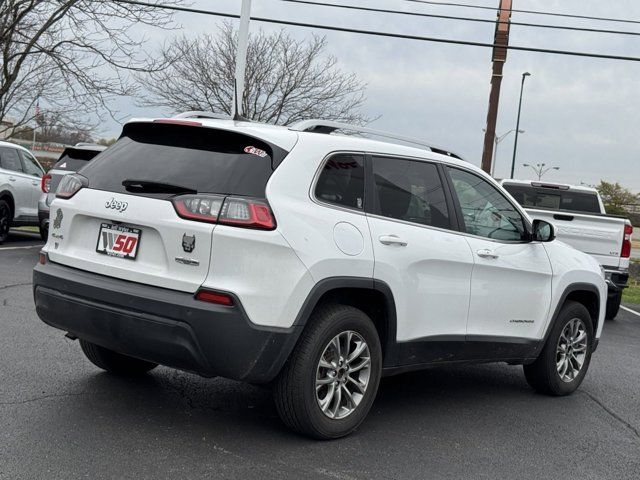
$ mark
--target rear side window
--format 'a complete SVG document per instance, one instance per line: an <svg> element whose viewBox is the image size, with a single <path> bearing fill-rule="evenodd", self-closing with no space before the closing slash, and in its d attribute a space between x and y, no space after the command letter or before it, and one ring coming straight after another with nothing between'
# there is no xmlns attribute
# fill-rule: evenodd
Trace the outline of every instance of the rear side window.
<svg viewBox="0 0 640 480"><path fill-rule="evenodd" d="M375 201L375 213L383 216L425 225L448 229L451 225L442 183L436 165L426 162L395 158L373 156L373 172L375 187L374 195Z"/></svg>
<svg viewBox="0 0 640 480"><path fill-rule="evenodd" d="M315 189L315 196L319 200L349 208L363 209L364 205L364 157L360 154L336 154L327 160L318 179Z"/></svg>
<svg viewBox="0 0 640 480"><path fill-rule="evenodd" d="M4 147L0 147L0 167L7 170L18 172L23 172L22 167L20 159L16 150L12 148Z"/></svg>
<svg viewBox="0 0 640 480"><path fill-rule="evenodd" d="M525 208L537 208L589 213L601 213L597 195L594 193L565 190L550 188L508 184L504 184L504 188Z"/></svg>
<svg viewBox="0 0 640 480"><path fill-rule="evenodd" d="M85 167L81 173L88 178L90 188L115 192L167 198L169 193L131 191L122 186L123 181L132 180L185 187L200 193L230 194L253 197L265 197L265 187L272 173L272 157L274 149L278 149L277 153L281 158L283 150L257 139L239 133L194 126L155 124L130 124L125 127L122 137L112 146L103 152Z"/></svg>

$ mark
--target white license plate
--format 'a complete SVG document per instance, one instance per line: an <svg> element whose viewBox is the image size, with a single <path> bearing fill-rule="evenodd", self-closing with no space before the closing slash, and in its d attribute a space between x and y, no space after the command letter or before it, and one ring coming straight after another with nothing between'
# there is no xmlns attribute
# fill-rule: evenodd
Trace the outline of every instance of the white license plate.
<svg viewBox="0 0 640 480"><path fill-rule="evenodd" d="M139 243L141 235L141 230L116 224L102 223L100 227L96 250L99 253L123 258L132 259L136 258Z"/></svg>

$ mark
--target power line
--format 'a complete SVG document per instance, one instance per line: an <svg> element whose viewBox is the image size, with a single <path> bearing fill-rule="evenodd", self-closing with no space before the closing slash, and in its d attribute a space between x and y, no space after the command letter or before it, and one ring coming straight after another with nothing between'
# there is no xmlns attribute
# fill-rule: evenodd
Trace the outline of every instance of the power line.
<svg viewBox="0 0 640 480"><path fill-rule="evenodd" d="M307 0L280 0L286 2L307 5L312 5L324 7L330 7L353 10L362 11L420 17L435 18L485 23L493 24L500 23L529 27L556 29L574 31L580 31L594 33L616 34L625 35L640 36L640 32L625 31L579 27L520 22L510 21L506 22L480 18L457 16L434 14L419 12L413 12L393 10L359 6L328 3L320 3Z"/></svg>
<svg viewBox="0 0 640 480"><path fill-rule="evenodd" d="M640 24L640 20L633 20L617 18L602 17L560 13L539 11L516 9L511 9L512 12L550 16L569 18L603 21L625 23ZM440 2L428 0L403 0L409 2L442 6L450 6L477 9L496 11L501 9L483 5L474 5L450 2Z"/></svg>
<svg viewBox="0 0 640 480"><path fill-rule="evenodd" d="M373 36L439 43L492 48L504 48L512 50L573 56L627 61L640 62L640 57L634 57L573 51L509 45L505 47L491 43L452 39L382 32L342 27L266 18L252 16L251 20L257 22L292 26L359 34ZM178 11L202 14L227 18L240 18L237 14L195 9L170 5L149 3L136 0L114 0L115 2Z"/></svg>

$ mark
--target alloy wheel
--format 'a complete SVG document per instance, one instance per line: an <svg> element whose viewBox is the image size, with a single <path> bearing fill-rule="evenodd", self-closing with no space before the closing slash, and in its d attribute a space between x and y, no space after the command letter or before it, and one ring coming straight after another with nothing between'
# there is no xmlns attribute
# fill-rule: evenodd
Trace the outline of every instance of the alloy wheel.
<svg viewBox="0 0 640 480"><path fill-rule="evenodd" d="M587 355L588 339L587 330L583 321L578 318L572 318L565 326L562 331L558 341L556 353L556 362L557 372L561 380L565 382L571 382L576 378L582 369Z"/></svg>
<svg viewBox="0 0 640 480"><path fill-rule="evenodd" d="M371 374L371 359L369 347L363 337L355 331L349 330L336 335L325 347L320 357L316 371L315 388L317 403L323 413L331 419L342 419L354 412L362 400L368 387Z"/></svg>

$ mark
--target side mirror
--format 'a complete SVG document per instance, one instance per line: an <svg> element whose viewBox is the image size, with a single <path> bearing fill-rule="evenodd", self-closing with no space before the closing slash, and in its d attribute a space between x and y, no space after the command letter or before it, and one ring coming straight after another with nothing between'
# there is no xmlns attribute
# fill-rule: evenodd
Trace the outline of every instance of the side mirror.
<svg viewBox="0 0 640 480"><path fill-rule="evenodd" d="M553 241L556 237L555 227L550 223L543 220L537 219L533 221L532 228L532 241L547 242Z"/></svg>

